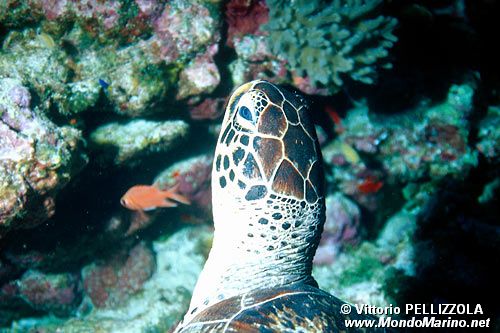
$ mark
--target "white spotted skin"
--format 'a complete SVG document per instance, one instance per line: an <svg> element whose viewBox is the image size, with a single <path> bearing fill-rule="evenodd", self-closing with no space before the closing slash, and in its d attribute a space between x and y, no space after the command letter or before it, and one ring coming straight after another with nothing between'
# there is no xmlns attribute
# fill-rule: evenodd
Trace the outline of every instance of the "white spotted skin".
<svg viewBox="0 0 500 333"><path fill-rule="evenodd" d="M243 162L236 164L232 157L236 149L245 150L245 158L253 152L252 141L255 136L267 137L256 131L255 124L240 117L236 110L244 104L250 108L253 122L263 107L254 101L267 97L260 92L252 89L259 81L253 81L242 86L234 92L228 104L216 150L212 175L212 193L213 215L215 229L212 249L194 290L189 309L177 331L181 331L199 312L222 300L261 288L280 287L299 282L310 284L315 283L311 275L313 257L318 244L324 221L324 198L321 194L314 202L307 202L302 198L277 193L271 188L276 170L270 178L245 176L245 166ZM232 123L244 128L243 133L234 128L238 139L221 142L225 135L224 128ZM255 185L266 186L266 193L256 199L248 200L248 190ZM250 144L245 145L239 141L243 134L248 136ZM262 162L255 158L258 168L263 171ZM238 184L238 180L243 180L245 184L244 189ZM225 165L223 156L228 156L229 163ZM234 172L234 177L229 176L230 169ZM218 163L217 156L222 156ZM225 182L219 180L224 176Z"/></svg>

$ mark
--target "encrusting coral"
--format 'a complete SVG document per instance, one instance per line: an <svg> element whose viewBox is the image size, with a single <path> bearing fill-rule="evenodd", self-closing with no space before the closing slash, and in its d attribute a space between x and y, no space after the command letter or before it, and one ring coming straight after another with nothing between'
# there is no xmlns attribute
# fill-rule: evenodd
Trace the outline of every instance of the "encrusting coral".
<svg viewBox="0 0 500 333"><path fill-rule="evenodd" d="M111 123L101 126L91 133L90 140L96 150L104 152L104 158L113 157L116 164L133 164L139 156L144 156L156 152L165 152L170 150L178 144L187 136L189 127L186 123L180 120L164 121L149 121L140 119L138 120L133 120L125 124Z"/></svg>
<svg viewBox="0 0 500 333"><path fill-rule="evenodd" d="M295 0L288 4L281 0L268 0L267 4L269 8L269 23L263 27L269 32L268 42L272 51L287 61L297 76L308 78L314 86L322 86L333 92L343 85L345 77L367 84L373 84L378 67L390 68L391 64L387 61L388 51L398 39L392 33L397 23L396 19L379 15L378 8L381 4L382 0L336 0L331 3L319 0Z"/></svg>
<svg viewBox="0 0 500 333"><path fill-rule="evenodd" d="M59 127L42 114L38 105L31 106L32 96L26 87L17 79L5 78L0 77L0 236L11 229L24 228L30 228L43 222L53 215L55 210L55 198L57 194L87 163L87 156L83 149L83 142L80 131L68 126Z"/></svg>
<svg viewBox="0 0 500 333"><path fill-rule="evenodd" d="M56 0L52 1L32 0L29 6L16 2L0 3L0 26L9 28L16 27L27 21L34 25L23 30L12 29L6 32L0 47L0 76L15 78L38 94L46 109L53 108L64 116L72 116L98 105L99 98L103 97L110 102L113 110L119 114L134 117L163 111L159 104L179 89L179 99L202 93L211 93L219 83L219 73L213 59L218 50L220 19L216 3L207 1L193 2L178 0L168 2L115 0L111 1L90 1L80 2Z"/></svg>

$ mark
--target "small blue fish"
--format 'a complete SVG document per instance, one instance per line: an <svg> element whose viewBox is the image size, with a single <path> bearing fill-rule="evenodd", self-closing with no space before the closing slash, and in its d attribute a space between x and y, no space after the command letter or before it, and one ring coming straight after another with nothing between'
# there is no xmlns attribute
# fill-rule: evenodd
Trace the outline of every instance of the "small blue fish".
<svg viewBox="0 0 500 333"><path fill-rule="evenodd" d="M109 83L108 83L102 79L99 79L98 81L101 86L103 89L107 89L109 87Z"/></svg>

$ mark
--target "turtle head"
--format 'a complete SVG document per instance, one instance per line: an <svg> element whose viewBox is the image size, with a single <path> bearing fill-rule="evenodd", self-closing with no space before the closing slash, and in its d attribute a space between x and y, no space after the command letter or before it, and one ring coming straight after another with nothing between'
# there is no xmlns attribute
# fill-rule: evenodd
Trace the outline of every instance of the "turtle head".
<svg viewBox="0 0 500 333"><path fill-rule="evenodd" d="M324 179L321 155L314 127L308 113L308 105L302 96L264 81L258 80L242 85L234 91L228 102L216 148L212 173L212 201L215 231L212 247L208 259L196 285L185 322L189 322L198 312L217 302L257 289L301 283L314 283L311 274L313 257L319 241L324 221Z"/></svg>
<svg viewBox="0 0 500 333"><path fill-rule="evenodd" d="M216 152L213 178L216 186L223 190L229 185L231 193L238 193L250 201L259 199L268 193L292 197L312 204L323 196L323 175L321 159L314 127L308 113L308 103L299 95L278 87L266 81L253 81L239 87L232 95L228 103L219 138Z"/></svg>
<svg viewBox="0 0 500 333"><path fill-rule="evenodd" d="M212 178L213 203L216 234L222 229L231 231L230 236L239 234L239 244L251 244L259 250L266 249L276 249L291 243L288 239L308 237L307 241L318 242L324 220L324 181L322 161L314 126L308 113L308 104L305 99L296 93L283 89L265 81L258 80L244 84L234 91L228 103L216 149ZM251 246L240 245L253 252ZM315 250L316 245L309 247Z"/></svg>

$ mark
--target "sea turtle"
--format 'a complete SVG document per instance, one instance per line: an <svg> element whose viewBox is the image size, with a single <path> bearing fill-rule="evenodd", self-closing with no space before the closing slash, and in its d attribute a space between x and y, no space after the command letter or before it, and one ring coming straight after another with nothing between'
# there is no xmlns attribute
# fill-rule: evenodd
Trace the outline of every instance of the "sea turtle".
<svg viewBox="0 0 500 333"><path fill-rule="evenodd" d="M321 153L313 124L308 113L308 102L298 94L278 87L266 81L258 80L244 84L234 91L228 102L216 148L212 174L212 199L215 230L212 249L194 290L189 310L175 332L337 332L345 330L344 319L367 319L354 313L347 315L341 314L341 306L346 303L319 289L311 274L313 257L317 248L325 219L324 178Z"/></svg>

